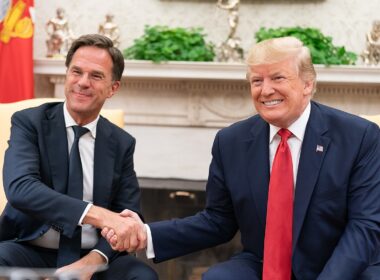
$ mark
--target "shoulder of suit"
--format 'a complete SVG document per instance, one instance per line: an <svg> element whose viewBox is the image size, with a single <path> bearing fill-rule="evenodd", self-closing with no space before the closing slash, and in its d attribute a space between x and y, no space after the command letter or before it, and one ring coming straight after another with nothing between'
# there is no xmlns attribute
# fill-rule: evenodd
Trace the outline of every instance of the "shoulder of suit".
<svg viewBox="0 0 380 280"><path fill-rule="evenodd" d="M251 129L256 123L260 122L264 122L264 120L257 114L248 118L234 123L225 128L224 128L220 130L231 131L240 130Z"/></svg>
<svg viewBox="0 0 380 280"><path fill-rule="evenodd" d="M353 124L357 123L360 124L367 125L371 122L357 115L335 108L324 105L319 103L313 102L313 105L320 110L324 117L340 121L344 123Z"/></svg>
<svg viewBox="0 0 380 280"><path fill-rule="evenodd" d="M252 136L252 132L255 128L259 128L267 124L259 115L255 115L243 120L234 123L227 127L222 129L218 131L218 136L224 139L230 139L228 140L237 139L247 139L251 137Z"/></svg>
<svg viewBox="0 0 380 280"><path fill-rule="evenodd" d="M334 108L314 102L312 110L318 109L323 119L322 121L326 124L330 131L330 133L345 134L355 135L360 135L369 129L371 131L374 133L379 133L378 125L374 123L357 115L350 113Z"/></svg>
<svg viewBox="0 0 380 280"><path fill-rule="evenodd" d="M49 102L51 103L46 103L36 106L23 109L20 110L14 113L13 117L15 118L28 119L40 119L45 118L46 112L47 112L52 109L57 108L63 104L63 102Z"/></svg>

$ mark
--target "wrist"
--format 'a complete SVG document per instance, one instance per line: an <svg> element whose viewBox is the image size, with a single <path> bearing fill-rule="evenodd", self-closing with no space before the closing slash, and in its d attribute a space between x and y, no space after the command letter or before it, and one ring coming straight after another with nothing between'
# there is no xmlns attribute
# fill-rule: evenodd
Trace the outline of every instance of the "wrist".
<svg viewBox="0 0 380 280"><path fill-rule="evenodd" d="M89 266L97 266L106 264L107 262L106 260L102 255L95 251L90 251L86 256L82 258L86 265Z"/></svg>
<svg viewBox="0 0 380 280"><path fill-rule="evenodd" d="M85 216L82 221L82 224L89 224L97 228L99 228L101 229L106 226L105 224L107 212L108 210L105 209L94 205L92 205Z"/></svg>

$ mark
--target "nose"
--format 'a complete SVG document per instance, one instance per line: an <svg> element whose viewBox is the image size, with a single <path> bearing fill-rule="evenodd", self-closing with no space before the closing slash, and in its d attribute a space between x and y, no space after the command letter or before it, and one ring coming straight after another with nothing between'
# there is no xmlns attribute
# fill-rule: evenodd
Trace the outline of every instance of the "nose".
<svg viewBox="0 0 380 280"><path fill-rule="evenodd" d="M264 81L263 79L261 94L264 95L269 95L274 93L275 91L272 85L272 82L269 80L265 79Z"/></svg>
<svg viewBox="0 0 380 280"><path fill-rule="evenodd" d="M86 74L81 75L77 83L78 83L78 85L82 88L86 88L90 86L90 80L88 74L84 73Z"/></svg>

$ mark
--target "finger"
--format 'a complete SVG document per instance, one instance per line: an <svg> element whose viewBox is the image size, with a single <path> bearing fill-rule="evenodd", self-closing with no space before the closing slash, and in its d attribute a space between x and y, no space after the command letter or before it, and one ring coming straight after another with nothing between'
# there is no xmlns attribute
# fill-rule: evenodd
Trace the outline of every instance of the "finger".
<svg viewBox="0 0 380 280"><path fill-rule="evenodd" d="M115 245L118 251L125 251L128 247L129 249L129 242L130 234L131 234L129 230L131 228L126 229L125 227L123 230L119 231L116 235L117 239L115 243L117 244Z"/></svg>
<svg viewBox="0 0 380 280"><path fill-rule="evenodd" d="M144 225L143 224L140 228L140 230L138 232L138 237L139 241L143 241L145 242L147 238L147 234L146 229Z"/></svg>
<svg viewBox="0 0 380 280"><path fill-rule="evenodd" d="M136 247L136 251L138 251L143 250L147 248L147 244L146 240L139 240L138 246Z"/></svg>
<svg viewBox="0 0 380 280"><path fill-rule="evenodd" d="M107 238L107 240L112 246L116 246L117 242L117 236L116 235L112 236L109 240Z"/></svg>
<svg viewBox="0 0 380 280"><path fill-rule="evenodd" d="M116 234L114 230L112 229L110 229L105 238L106 238L108 242L113 236L116 236Z"/></svg>
<svg viewBox="0 0 380 280"><path fill-rule="evenodd" d="M111 247L114 251L119 251L116 245L116 242L115 244L109 243Z"/></svg>
<svg viewBox="0 0 380 280"><path fill-rule="evenodd" d="M139 244L137 248L135 249L140 250L145 249L147 245L147 233L145 227L146 226L142 226L141 230L138 232L138 236Z"/></svg>
<svg viewBox="0 0 380 280"><path fill-rule="evenodd" d="M110 229L106 227L102 229L101 234L105 239L107 235L110 230L108 230Z"/></svg>
<svg viewBox="0 0 380 280"><path fill-rule="evenodd" d="M117 242L119 243L118 244L119 251L126 251L131 252L129 251L130 245L130 234L129 234L125 237L124 241Z"/></svg>
<svg viewBox="0 0 380 280"><path fill-rule="evenodd" d="M136 225L132 218L132 220L133 222L128 231L128 235L124 242L124 250L128 251L129 252L134 252L138 242L137 238Z"/></svg>
<svg viewBox="0 0 380 280"><path fill-rule="evenodd" d="M140 248L145 246L146 235L145 230L145 226L141 224L137 223L135 223L132 231L130 237L130 246L128 250L130 252L134 252Z"/></svg>
<svg viewBox="0 0 380 280"><path fill-rule="evenodd" d="M130 253L135 253L138 249L140 245L140 244L137 238L134 237L130 239L129 246L125 251L129 252Z"/></svg>
<svg viewBox="0 0 380 280"><path fill-rule="evenodd" d="M130 237L128 252L135 252L139 244L139 242L136 234L132 234Z"/></svg>

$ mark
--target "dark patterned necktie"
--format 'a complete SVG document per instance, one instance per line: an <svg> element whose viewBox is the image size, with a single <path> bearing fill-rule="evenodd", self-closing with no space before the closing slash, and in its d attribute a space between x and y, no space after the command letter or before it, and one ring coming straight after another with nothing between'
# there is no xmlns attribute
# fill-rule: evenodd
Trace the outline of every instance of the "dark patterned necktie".
<svg viewBox="0 0 380 280"><path fill-rule="evenodd" d="M67 195L79 199L83 200L83 174L81 161L79 149L78 145L80 137L89 131L88 129L80 126L73 126L74 134L74 140L71 149L69 159L69 170L67 190ZM61 267L72 263L80 259L81 243L81 227L77 226L71 239L63 234L60 235L60 239L58 252L57 259L57 267Z"/></svg>

